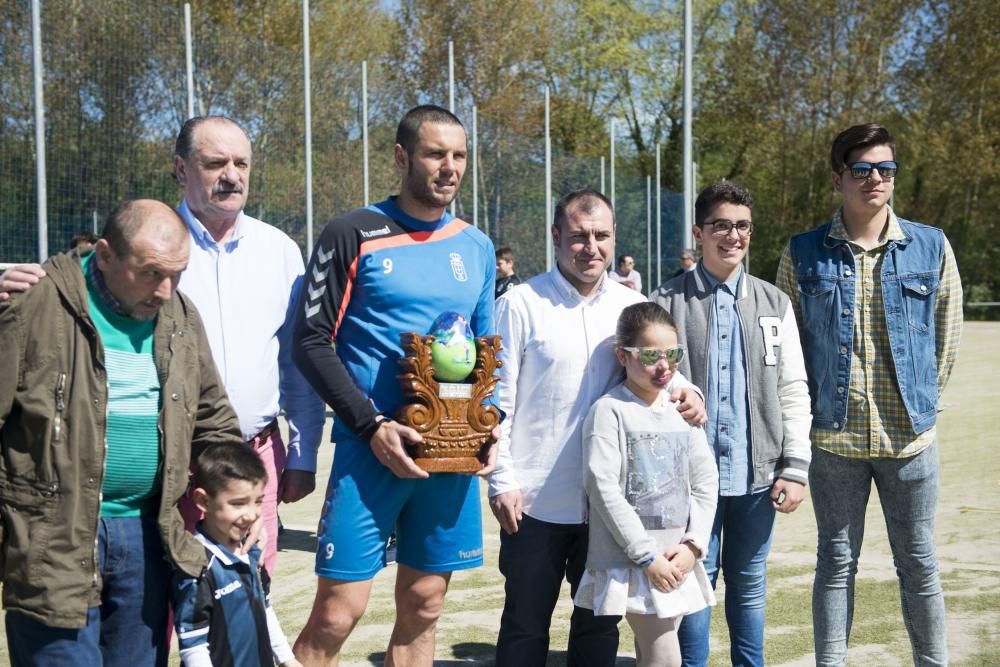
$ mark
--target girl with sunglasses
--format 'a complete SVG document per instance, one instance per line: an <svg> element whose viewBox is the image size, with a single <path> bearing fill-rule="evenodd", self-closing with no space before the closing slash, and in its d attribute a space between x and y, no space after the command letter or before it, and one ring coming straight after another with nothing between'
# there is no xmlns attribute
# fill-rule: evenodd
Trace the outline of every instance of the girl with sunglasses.
<svg viewBox="0 0 1000 667"><path fill-rule="evenodd" d="M615 353L625 372L625 380L595 402L583 427L585 484L589 500L589 541L586 568L573 602L600 615L625 616L634 632L638 667L681 665L677 631L681 618L716 602L701 560L706 552L718 495L718 471L703 430L686 424L670 399L676 369L684 354L671 316L659 305L648 302L631 305L622 311L617 324Z"/></svg>

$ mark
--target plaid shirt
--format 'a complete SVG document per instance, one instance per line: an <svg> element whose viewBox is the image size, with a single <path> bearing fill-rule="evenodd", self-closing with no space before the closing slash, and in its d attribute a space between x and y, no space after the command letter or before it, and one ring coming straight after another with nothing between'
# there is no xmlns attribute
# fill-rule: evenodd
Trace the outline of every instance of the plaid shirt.
<svg viewBox="0 0 1000 667"><path fill-rule="evenodd" d="M829 237L847 241L855 260L855 294L854 331L846 428L842 432L814 428L811 432L811 443L825 451L855 459L911 457L927 447L936 439L936 427L915 435L897 385L884 312L881 272L888 241L906 238L896 217L890 208L887 230L876 247L866 250L850 241L839 210L833 217ZM954 255L946 238L935 310L938 395L942 392L951 373L957 354L962 328L962 287ZM798 322L802 322L796 271L787 245L778 268L776 285L790 296Z"/></svg>
<svg viewBox="0 0 1000 667"><path fill-rule="evenodd" d="M93 287L97 293L109 308L117 314L128 317L129 315L121 304L119 300L115 297L107 286L103 274L98 267L95 254L92 253L81 260L85 263L85 271L87 280Z"/></svg>

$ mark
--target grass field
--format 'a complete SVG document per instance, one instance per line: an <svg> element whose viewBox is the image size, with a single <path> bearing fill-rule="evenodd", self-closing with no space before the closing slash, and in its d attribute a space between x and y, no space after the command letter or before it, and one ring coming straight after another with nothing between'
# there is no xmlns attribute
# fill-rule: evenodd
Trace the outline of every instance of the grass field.
<svg viewBox="0 0 1000 667"><path fill-rule="evenodd" d="M948 613L948 641L953 666L1000 665L1000 408L1000 385L991 374L1000 372L1000 322L967 323L959 360L943 400L945 410L938 421L941 446L941 488L938 512L937 540ZM816 526L808 499L795 514L779 517L769 563L766 655L768 665L804 666L813 664L810 609ZM877 497L872 493L858 579L856 609L848 663L885 666L910 664L910 648L900 615L898 589ZM485 567L455 574L439 629L435 665L491 665L503 600L503 581L497 569L498 529L484 502ZM272 589L273 602L287 634L293 639L304 624L311 605L315 583L312 567L316 525L333 449L324 444L320 460L319 491L300 503L281 507L286 530L281 539L278 570ZM342 665L381 665L393 620L393 566L376 578L369 609L346 645ZM553 619L549 665L563 665L570 606L568 586ZM713 620L711 665L728 665L728 642L721 606L722 590ZM634 665L630 632L623 622L618 665ZM0 647L0 660L6 661L6 641Z"/></svg>

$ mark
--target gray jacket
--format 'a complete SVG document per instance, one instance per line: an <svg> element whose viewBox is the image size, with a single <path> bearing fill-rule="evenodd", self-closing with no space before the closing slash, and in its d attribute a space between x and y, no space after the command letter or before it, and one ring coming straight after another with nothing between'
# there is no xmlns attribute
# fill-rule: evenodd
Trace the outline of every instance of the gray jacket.
<svg viewBox="0 0 1000 667"><path fill-rule="evenodd" d="M809 436L811 418L807 379L795 316L788 297L772 284L744 273L736 300L736 311L743 336L748 372L747 382L753 468L752 486L754 490L769 487L778 476L805 484L811 456ZM650 299L669 311L677 325L679 342L687 347L688 353L680 365L680 370L708 395L709 334L714 308L714 294L702 272L704 268L700 262L698 268L668 281L650 295Z"/></svg>

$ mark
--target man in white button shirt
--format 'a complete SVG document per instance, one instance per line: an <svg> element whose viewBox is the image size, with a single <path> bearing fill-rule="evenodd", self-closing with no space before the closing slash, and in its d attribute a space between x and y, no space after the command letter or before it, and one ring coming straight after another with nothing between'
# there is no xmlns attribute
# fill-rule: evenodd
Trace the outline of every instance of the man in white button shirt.
<svg viewBox="0 0 1000 667"><path fill-rule="evenodd" d="M252 152L248 136L235 121L218 115L190 118L181 128L175 144L174 173L185 194L177 210L189 229L192 241L189 262L178 287L194 302L202 318L215 363L240 422L244 440L255 448L268 473L263 512L267 540L264 550L265 568L273 574L278 536L277 501L294 502L308 495L315 487L316 457L325 418L325 406L290 360L291 314L305 268L299 246L280 230L243 213L248 194ZM0 302L7 299L9 291L25 291L46 274L37 264L13 267L0 283ZM288 455L275 419L281 409L285 411L289 432ZM198 512L190 501L182 500L181 508L191 528Z"/></svg>
<svg viewBox="0 0 1000 667"><path fill-rule="evenodd" d="M622 380L622 371L613 352L613 336L621 309L644 299L640 293L607 278L606 269L614 255L615 223L611 203L597 191L581 190L565 195L556 207L552 232L557 266L498 299L495 308L496 329L504 344L498 394L500 406L506 413L495 471L489 477L491 507L501 526L500 570L504 574L506 599L497 646L497 667L545 664L547 657L551 617L564 576L570 583L574 594L583 572L587 548L587 501L583 484L582 422L594 401ZM568 665L614 665L618 647L617 616L594 616L590 610L574 607L566 659ZM674 395L686 420L699 424L705 421L704 402L692 385Z"/></svg>
<svg viewBox="0 0 1000 667"><path fill-rule="evenodd" d="M185 193L178 210L192 234L191 255L179 288L194 301L202 317L219 373L239 418L244 440L255 448L268 473L263 512L268 541L264 550L264 566L273 574L278 532L277 501L295 502L315 489L316 456L325 418L325 406L290 360L292 313L305 268L299 246L281 230L247 215L243 210L248 196L252 151L247 135L233 120L219 116L194 117L185 123L176 139L174 172ZM276 419L281 408L285 411L289 436L287 457Z"/></svg>

